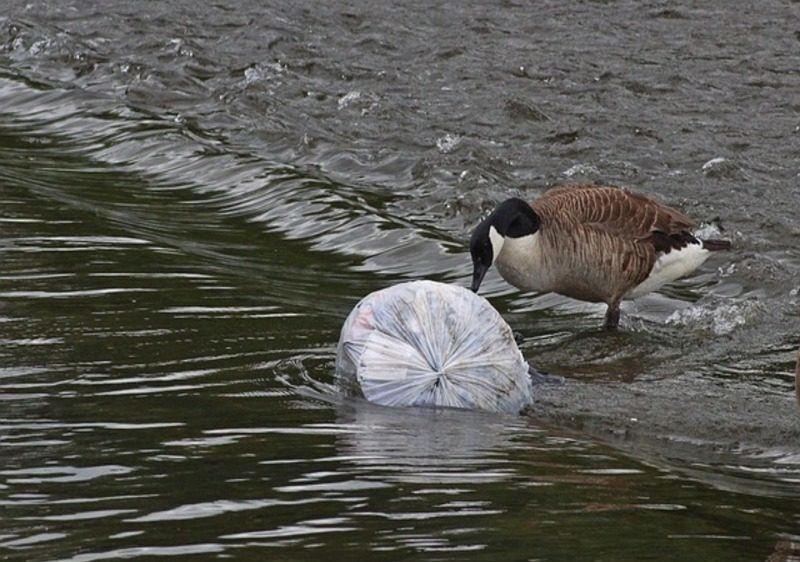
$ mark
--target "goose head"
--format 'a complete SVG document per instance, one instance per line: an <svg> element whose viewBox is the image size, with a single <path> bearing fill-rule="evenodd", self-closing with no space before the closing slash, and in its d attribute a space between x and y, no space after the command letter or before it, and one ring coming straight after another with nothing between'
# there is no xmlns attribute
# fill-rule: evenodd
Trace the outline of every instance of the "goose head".
<svg viewBox="0 0 800 562"><path fill-rule="evenodd" d="M510 198L498 205L492 213L475 228L470 241L470 248L473 264L473 274L471 290L477 292L486 273L501 253L504 243L509 238L519 238L534 234L538 231L540 224L540 219L529 203L519 198Z"/></svg>

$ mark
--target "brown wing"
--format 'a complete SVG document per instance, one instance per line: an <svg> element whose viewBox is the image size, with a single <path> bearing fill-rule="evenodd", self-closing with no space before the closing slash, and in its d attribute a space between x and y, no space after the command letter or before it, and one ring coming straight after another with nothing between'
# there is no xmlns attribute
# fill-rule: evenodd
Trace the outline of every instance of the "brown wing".
<svg viewBox="0 0 800 562"><path fill-rule="evenodd" d="M559 236L570 239L572 245L581 247L572 252L574 259L596 270L597 281L615 287L623 293L637 285L647 278L659 253L682 247L695 240L689 230L696 224L684 215L654 200L618 187L577 184L555 187L531 204L543 220L543 232L550 226L552 236Z"/></svg>
<svg viewBox="0 0 800 562"><path fill-rule="evenodd" d="M547 215L563 217L569 217L579 224L631 240L643 240L657 233L668 236L684 234L695 226L694 221L677 211L652 199L619 187L575 184L556 187L547 191L541 198L531 204L537 212L541 209Z"/></svg>

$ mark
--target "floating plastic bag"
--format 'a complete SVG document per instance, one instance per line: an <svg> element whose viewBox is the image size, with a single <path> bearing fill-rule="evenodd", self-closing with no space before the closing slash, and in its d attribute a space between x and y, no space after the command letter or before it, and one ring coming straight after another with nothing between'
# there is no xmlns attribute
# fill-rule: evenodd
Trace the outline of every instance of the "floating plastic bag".
<svg viewBox="0 0 800 562"><path fill-rule="evenodd" d="M337 351L336 368L337 383L347 392L361 394L369 401L386 406L439 406L516 413L532 402L532 385L527 365L515 342L511 328L485 299L462 287L429 281L416 281L396 285L370 294L360 301L346 319L342 329Z"/></svg>

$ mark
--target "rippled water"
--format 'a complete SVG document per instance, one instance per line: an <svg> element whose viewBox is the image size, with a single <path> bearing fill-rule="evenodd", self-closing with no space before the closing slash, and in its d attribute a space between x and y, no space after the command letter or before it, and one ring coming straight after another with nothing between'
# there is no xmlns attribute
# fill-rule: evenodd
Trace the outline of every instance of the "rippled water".
<svg viewBox="0 0 800 562"><path fill-rule="evenodd" d="M800 412L794 400L792 373L799 331L800 79L796 4L773 1L686 7L667 2L485 3L90 2L5 0L0 17L0 553L3 560L220 559L318 560L331 554L377 560L791 560L800 558ZM733 240L736 250L709 261L697 275L624 307L620 333L600 332L603 309L552 295L520 294L494 274L485 281L485 293L523 337L522 351L534 365L565 377L565 385L540 388L536 406L528 416L504 417L457 411L390 410L338 399L330 386L338 328L355 301L368 292L405 279L428 278L466 284L470 269L465 240L481 215L510 193L533 198L550 184L577 179L620 183L668 201Z"/></svg>

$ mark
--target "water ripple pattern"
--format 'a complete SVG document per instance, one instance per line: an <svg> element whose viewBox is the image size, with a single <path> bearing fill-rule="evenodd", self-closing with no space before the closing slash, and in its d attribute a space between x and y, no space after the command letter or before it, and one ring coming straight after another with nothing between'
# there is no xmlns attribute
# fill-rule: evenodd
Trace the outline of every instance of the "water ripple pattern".
<svg viewBox="0 0 800 562"><path fill-rule="evenodd" d="M800 91L796 5L775 1L687 6L660 1L497 3L435 1L343 3L167 0L157 2L4 0L0 20L0 559L12 561L178 560L359 558L373 560L792 560L800 557L800 414L793 387L800 328L800 283L798 150ZM521 349L530 364L563 377L566 384L541 387L527 416L501 416L450 410L390 410L340 396L332 382L335 350L342 321L360 297L390 284L422 278L468 285L471 267L466 244L474 224L508 194L534 198L549 186L566 181L599 181L625 185L663 200L701 221L701 228L733 240L734 251L713 256L696 275L626 305L619 334L597 331L604 307L546 294L519 293L491 272L481 289L519 335Z"/></svg>

